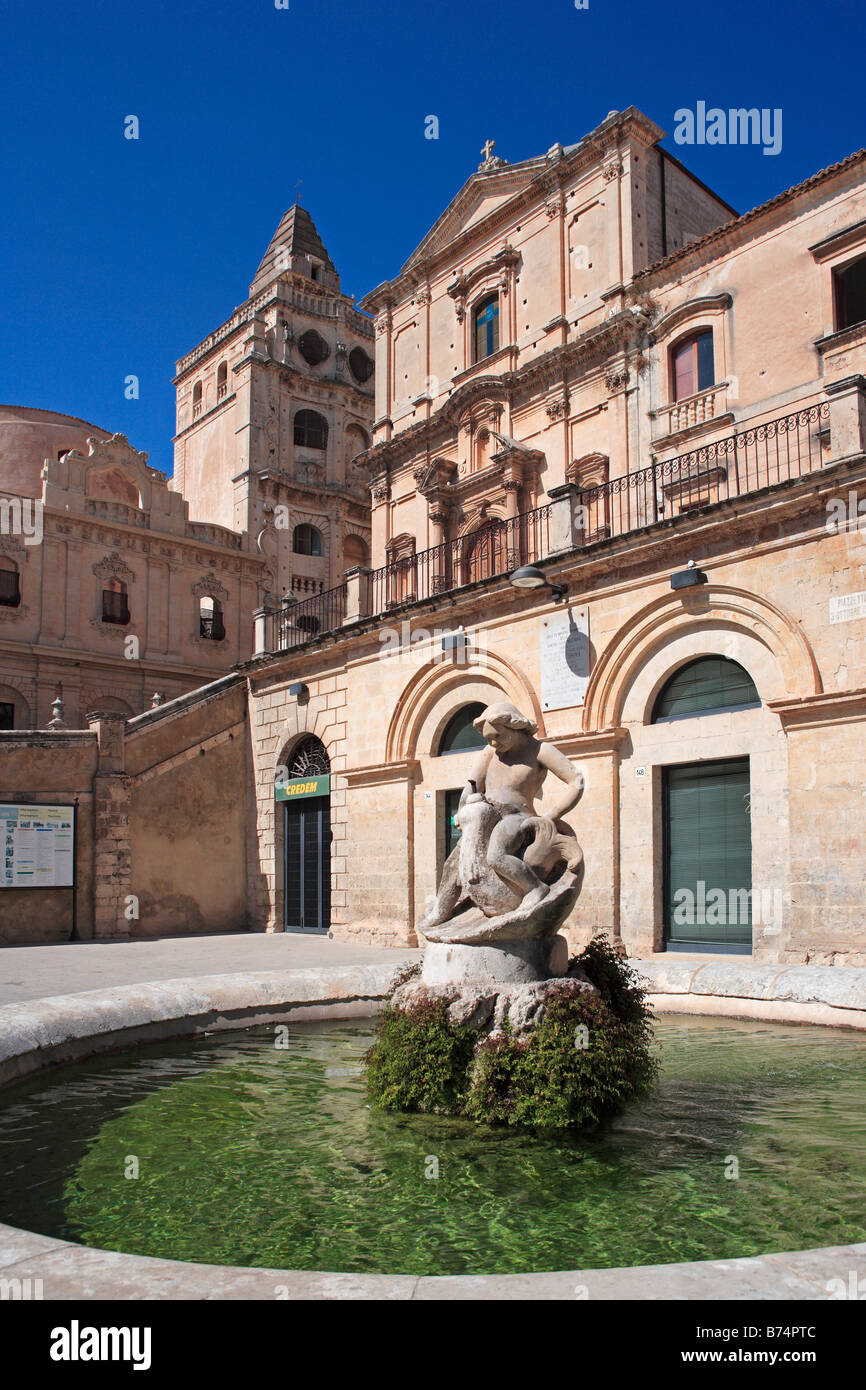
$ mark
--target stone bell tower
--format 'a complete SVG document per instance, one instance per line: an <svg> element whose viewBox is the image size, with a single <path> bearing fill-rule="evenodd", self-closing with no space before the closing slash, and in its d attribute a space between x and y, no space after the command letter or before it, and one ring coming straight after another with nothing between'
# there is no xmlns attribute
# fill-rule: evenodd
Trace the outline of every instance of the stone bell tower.
<svg viewBox="0 0 866 1390"><path fill-rule="evenodd" d="M341 293L339 276L309 213L297 203L283 215L259 265L243 305L177 364L177 427L173 486L189 500L191 520L250 533L254 547L269 560L261 601L307 596L341 583L345 569L370 561L370 502L368 474L359 458L369 449L374 414L372 321L354 307L353 299Z"/></svg>

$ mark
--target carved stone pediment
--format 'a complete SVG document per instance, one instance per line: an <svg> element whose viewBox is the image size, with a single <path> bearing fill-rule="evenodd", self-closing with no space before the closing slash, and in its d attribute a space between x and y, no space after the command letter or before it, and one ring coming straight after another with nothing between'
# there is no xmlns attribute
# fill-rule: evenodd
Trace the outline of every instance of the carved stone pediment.
<svg viewBox="0 0 866 1390"><path fill-rule="evenodd" d="M230 596L229 592L220 582L212 571L191 585L191 593L199 599L207 597L218 600L222 604L226 603Z"/></svg>
<svg viewBox="0 0 866 1390"><path fill-rule="evenodd" d="M99 578L104 579L117 578L127 582L135 582L135 575L118 552L114 551L92 566L92 573Z"/></svg>

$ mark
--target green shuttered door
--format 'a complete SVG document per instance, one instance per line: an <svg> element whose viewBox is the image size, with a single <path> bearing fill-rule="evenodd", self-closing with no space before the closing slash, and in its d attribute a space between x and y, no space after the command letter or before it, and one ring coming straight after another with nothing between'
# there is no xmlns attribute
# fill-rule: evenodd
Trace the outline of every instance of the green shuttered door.
<svg viewBox="0 0 866 1390"><path fill-rule="evenodd" d="M669 949L750 952L752 943L751 848L749 805L749 759L677 766L666 769L665 785L666 873L665 895L667 944Z"/></svg>

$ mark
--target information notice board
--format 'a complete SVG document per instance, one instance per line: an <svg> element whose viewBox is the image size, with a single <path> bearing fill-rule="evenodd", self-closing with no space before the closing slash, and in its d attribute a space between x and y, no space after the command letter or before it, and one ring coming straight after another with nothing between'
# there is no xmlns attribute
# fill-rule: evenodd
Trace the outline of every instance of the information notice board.
<svg viewBox="0 0 866 1390"><path fill-rule="evenodd" d="M0 889L74 887L74 835L75 827L74 806L68 805L0 804Z"/></svg>

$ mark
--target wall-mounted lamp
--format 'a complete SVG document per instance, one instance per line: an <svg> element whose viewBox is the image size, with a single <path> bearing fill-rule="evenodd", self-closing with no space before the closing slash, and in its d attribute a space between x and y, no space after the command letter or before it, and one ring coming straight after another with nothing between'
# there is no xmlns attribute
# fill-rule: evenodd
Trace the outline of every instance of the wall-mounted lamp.
<svg viewBox="0 0 866 1390"><path fill-rule="evenodd" d="M686 569L672 573L670 579L671 589L676 590L701 584L707 582L707 575L697 568L695 560L690 560Z"/></svg>
<svg viewBox="0 0 866 1390"><path fill-rule="evenodd" d="M568 592L567 584L556 585L550 582L542 572L536 567L527 565L517 569L509 577L509 581L512 586L519 589L537 589L543 587L550 587L555 602L560 602Z"/></svg>

